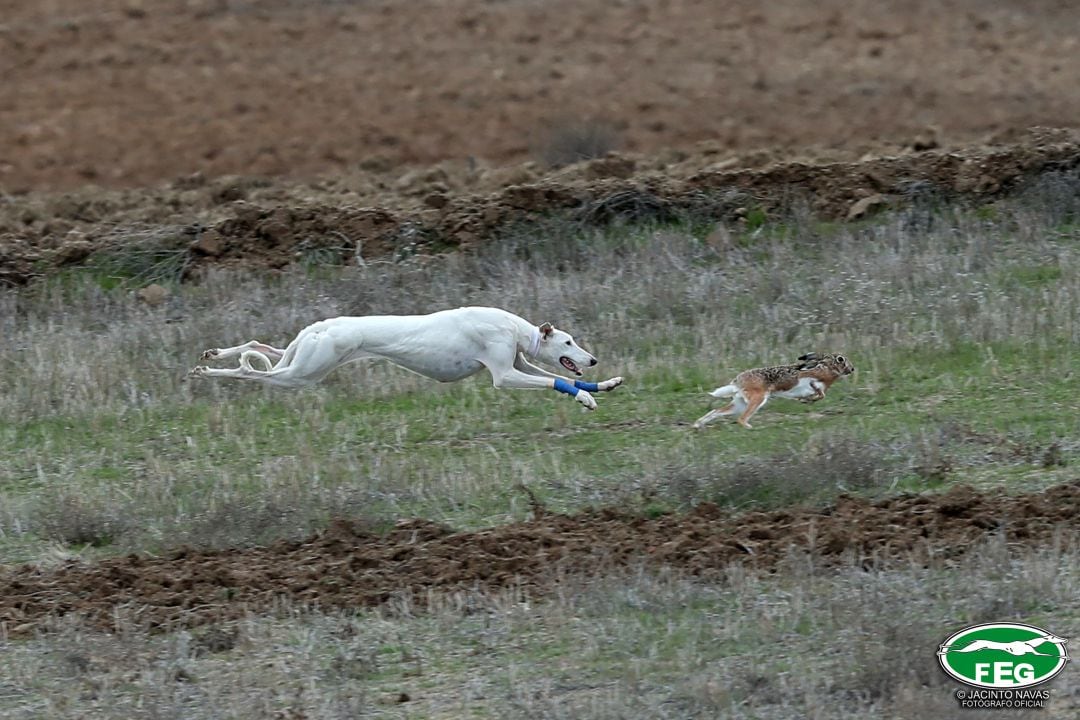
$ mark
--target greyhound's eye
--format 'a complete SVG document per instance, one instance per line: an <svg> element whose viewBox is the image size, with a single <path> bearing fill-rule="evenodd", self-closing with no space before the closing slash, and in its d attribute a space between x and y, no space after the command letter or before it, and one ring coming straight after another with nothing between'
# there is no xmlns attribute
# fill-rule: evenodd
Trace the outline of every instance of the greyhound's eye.
<svg viewBox="0 0 1080 720"><path fill-rule="evenodd" d="M568 340L564 343L568 346L572 345L572 341L570 340Z"/></svg>

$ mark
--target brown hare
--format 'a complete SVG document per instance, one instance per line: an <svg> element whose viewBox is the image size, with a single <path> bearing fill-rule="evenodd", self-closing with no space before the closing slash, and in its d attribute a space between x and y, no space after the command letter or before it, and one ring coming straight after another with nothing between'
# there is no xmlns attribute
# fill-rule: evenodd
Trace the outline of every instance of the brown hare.
<svg viewBox="0 0 1080 720"><path fill-rule="evenodd" d="M732 382L711 392L711 396L724 398L734 396L732 402L724 408L711 411L694 422L694 427L699 429L721 416L739 415L738 422L746 428L751 428L749 421L771 396L785 397L807 402L813 402L824 398L828 388L839 378L852 373L855 368L844 355L809 353L799 357L799 362L787 365L758 368L745 371L736 376Z"/></svg>

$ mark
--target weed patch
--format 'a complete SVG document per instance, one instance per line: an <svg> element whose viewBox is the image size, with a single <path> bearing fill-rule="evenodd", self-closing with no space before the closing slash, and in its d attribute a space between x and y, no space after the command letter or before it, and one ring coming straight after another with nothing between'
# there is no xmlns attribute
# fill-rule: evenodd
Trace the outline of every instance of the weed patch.
<svg viewBox="0 0 1080 720"><path fill-rule="evenodd" d="M713 502L724 506L772 508L794 504L818 502L842 492L880 492L896 481L901 466L882 449L870 443L846 436L812 438L801 450L731 461L716 456L688 464L680 464L658 474L658 483L665 489L657 492L662 496L670 493L680 506L687 507L702 502Z"/></svg>
<svg viewBox="0 0 1080 720"><path fill-rule="evenodd" d="M620 144L618 133L610 124L598 121L562 121L554 124L543 136L535 148L534 153L546 166L555 167L601 157L618 148Z"/></svg>

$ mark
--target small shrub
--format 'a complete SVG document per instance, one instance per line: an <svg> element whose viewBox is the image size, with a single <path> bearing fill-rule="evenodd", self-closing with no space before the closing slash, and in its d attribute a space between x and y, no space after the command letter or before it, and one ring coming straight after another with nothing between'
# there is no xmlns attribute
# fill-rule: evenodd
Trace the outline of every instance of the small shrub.
<svg viewBox="0 0 1080 720"><path fill-rule="evenodd" d="M50 498L44 498L31 513L31 526L39 536L70 546L103 547L114 544L132 530L131 514L125 504L118 504L105 498L80 495L64 492Z"/></svg>
<svg viewBox="0 0 1080 720"><path fill-rule="evenodd" d="M746 225L746 229L749 231L754 231L764 226L768 218L767 214L763 209L758 207L749 210L745 217Z"/></svg>
<svg viewBox="0 0 1080 720"><path fill-rule="evenodd" d="M674 220L675 215L670 203L664 199L646 190L632 189L618 192L589 202L577 213L577 220L587 226L621 225L670 222Z"/></svg>
<svg viewBox="0 0 1080 720"><path fill-rule="evenodd" d="M535 155L545 164L551 167L557 167L591 159L599 158L616 149L620 144L616 130L608 124L595 121L557 122L547 133L535 150Z"/></svg>
<svg viewBox="0 0 1080 720"><path fill-rule="evenodd" d="M259 497L235 497L219 498L207 507L186 518L167 533L169 546L187 545L192 547L217 549L268 545L279 540L299 540L326 526L330 517L343 517L365 528L378 529L379 524L363 514L366 504L361 497L348 495L303 494L290 488L269 489Z"/></svg>
<svg viewBox="0 0 1080 720"><path fill-rule="evenodd" d="M822 440L794 453L775 454L764 458L731 462L719 458L705 463L691 463L673 468L666 474L667 486L681 504L692 505L705 501L715 502L722 505L776 507L794 503L819 501L833 496L838 491L857 491L882 489L888 486L896 472L895 463L888 459L882 449L852 438L836 437Z"/></svg>
<svg viewBox="0 0 1080 720"><path fill-rule="evenodd" d="M1075 223L1080 216L1080 172L1075 169L1047 172L1027 180L1020 185L1016 193L1021 207L1026 207L1035 212L1041 217L1054 224Z"/></svg>
<svg viewBox="0 0 1080 720"><path fill-rule="evenodd" d="M851 644L849 659L850 671L838 686L838 691L845 695L856 697L871 704L894 699L897 692L905 688L932 688L946 685L946 678L934 660L933 652L942 639L942 630L937 627L914 623L910 617L897 617L884 608L872 624L868 623L857 642Z"/></svg>
<svg viewBox="0 0 1080 720"><path fill-rule="evenodd" d="M936 484L943 482L955 470L955 460L948 448L950 437L944 432L939 432L935 434L924 436L918 443L912 461L912 470L916 476L929 483Z"/></svg>
<svg viewBox="0 0 1080 720"><path fill-rule="evenodd" d="M102 287L108 288L120 286L137 286L151 283L172 284L179 283L188 268L191 256L188 248L196 233L197 228L178 226L162 226L143 229L118 229L105 239L104 245L92 253L86 263L101 276Z"/></svg>
<svg viewBox="0 0 1080 720"><path fill-rule="evenodd" d="M267 544L279 539L295 539L304 535L308 530L302 510L265 499L247 500L230 500L223 502L193 518L186 526L181 534L189 546L213 548L244 547Z"/></svg>

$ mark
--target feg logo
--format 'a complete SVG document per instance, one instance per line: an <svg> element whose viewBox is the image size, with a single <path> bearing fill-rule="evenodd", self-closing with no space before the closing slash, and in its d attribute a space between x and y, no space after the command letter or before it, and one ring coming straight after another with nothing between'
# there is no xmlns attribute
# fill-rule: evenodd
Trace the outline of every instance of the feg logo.
<svg viewBox="0 0 1080 720"><path fill-rule="evenodd" d="M942 668L956 680L975 687L997 689L1017 689L1029 687L1048 681L1063 669L1068 659L1064 638L1030 625L1015 623L995 623L971 626L952 635L940 646L937 655Z"/></svg>

